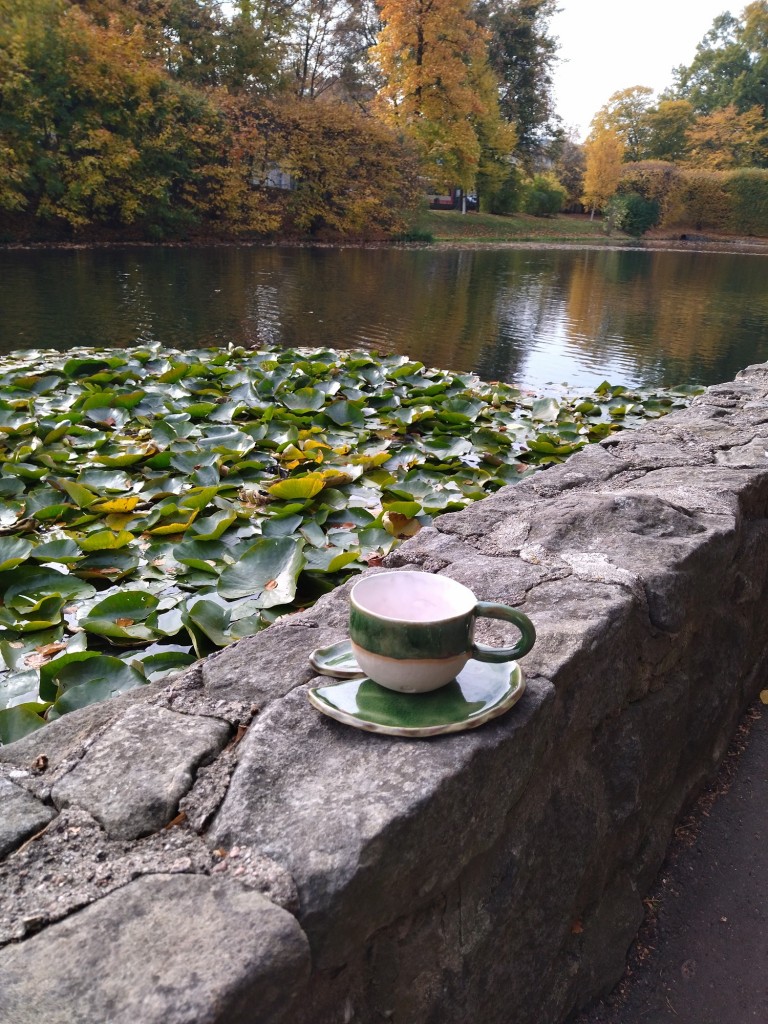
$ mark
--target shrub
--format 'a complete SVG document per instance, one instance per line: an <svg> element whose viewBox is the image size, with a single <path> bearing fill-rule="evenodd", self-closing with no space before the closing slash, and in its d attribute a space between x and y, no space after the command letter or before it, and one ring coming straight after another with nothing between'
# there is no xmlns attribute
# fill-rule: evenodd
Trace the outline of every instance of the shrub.
<svg viewBox="0 0 768 1024"><path fill-rule="evenodd" d="M509 215L518 212L522 207L525 189L525 185L521 171L516 167L511 167L505 178L499 183L485 182L483 174L478 174L478 190L481 211L498 215Z"/></svg>
<svg viewBox="0 0 768 1024"><path fill-rule="evenodd" d="M726 190L727 181L730 176L727 172L687 169L680 173L669 198L669 204L664 220L665 225L692 227L699 231L706 229L727 231L731 218L731 199Z"/></svg>
<svg viewBox="0 0 768 1024"><path fill-rule="evenodd" d="M669 207L676 183L680 174L680 169L671 162L659 161L642 161L624 165L617 190L619 194L637 194L649 201L655 201L658 205L662 221Z"/></svg>
<svg viewBox="0 0 768 1024"><path fill-rule="evenodd" d="M755 168L738 170L729 175L724 189L730 198L732 204L731 225L734 232L751 235L768 236L768 170Z"/></svg>
<svg viewBox="0 0 768 1024"><path fill-rule="evenodd" d="M567 198L567 191L553 176L545 174L536 174L525 188L523 208L525 212L538 217L554 216L562 210Z"/></svg>
<svg viewBox="0 0 768 1024"><path fill-rule="evenodd" d="M647 199L638 192L618 193L609 203L608 214L611 225L624 232L634 237L639 237L660 222L660 209L659 202L654 199Z"/></svg>

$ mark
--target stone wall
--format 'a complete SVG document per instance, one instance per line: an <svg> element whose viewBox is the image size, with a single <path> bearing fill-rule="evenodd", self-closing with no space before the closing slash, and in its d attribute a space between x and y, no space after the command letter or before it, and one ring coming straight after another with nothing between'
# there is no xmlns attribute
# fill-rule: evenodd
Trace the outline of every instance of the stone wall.
<svg viewBox="0 0 768 1024"><path fill-rule="evenodd" d="M345 636L347 587L168 681L65 717L0 752L0 1019L5 1024L342 1024L556 1024L594 994L615 984L642 916L642 898L660 868L676 819L714 771L748 702L765 683L768 641L768 367L760 365L709 391L689 410L612 438L461 513L445 515L389 557L388 567L407 565L456 577L483 599L518 605L534 619L539 639L522 664L528 685L523 699L507 714L475 730L423 741L361 733L321 716L307 702L310 650ZM505 626L486 621L484 639L500 643Z"/></svg>

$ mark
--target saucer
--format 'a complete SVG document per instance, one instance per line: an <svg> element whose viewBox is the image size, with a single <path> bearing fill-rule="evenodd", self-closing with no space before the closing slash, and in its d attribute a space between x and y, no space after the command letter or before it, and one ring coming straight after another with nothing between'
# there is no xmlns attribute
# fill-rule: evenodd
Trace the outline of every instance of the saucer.
<svg viewBox="0 0 768 1024"><path fill-rule="evenodd" d="M348 638L325 647L318 648L312 652L309 659L312 666L318 674L329 676L339 679L357 678L364 675L356 661Z"/></svg>
<svg viewBox="0 0 768 1024"><path fill-rule="evenodd" d="M526 686L518 663L491 664L471 659L454 681L441 688L426 693L406 694L386 689L358 672L356 677L331 684L310 688L308 695L310 703L322 713L340 722L365 731L394 736L420 738L446 734L475 728L509 710L521 697ZM355 665L347 640L333 646L331 659L340 663L350 673ZM313 653L312 664L322 674L330 674L328 661L323 654L332 648L324 648ZM345 644L347 656L342 658Z"/></svg>

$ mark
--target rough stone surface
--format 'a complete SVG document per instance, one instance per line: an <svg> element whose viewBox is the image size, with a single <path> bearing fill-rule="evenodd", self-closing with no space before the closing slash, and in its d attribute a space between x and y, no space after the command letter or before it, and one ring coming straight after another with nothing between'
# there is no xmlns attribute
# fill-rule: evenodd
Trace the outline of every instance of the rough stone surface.
<svg viewBox="0 0 768 1024"><path fill-rule="evenodd" d="M431 900L477 851L495 840L507 813L525 787L543 746L553 740L553 719L544 710L552 695L549 684L533 682L514 714L474 731L425 743L369 735L317 717L300 689L272 707L249 732L235 777L208 840L225 848L244 839L287 868L298 886L301 923L310 936L319 966L344 963L369 935L398 917L404 904L413 907Z"/></svg>
<svg viewBox="0 0 768 1024"><path fill-rule="evenodd" d="M131 839L150 834L168 824L177 812L180 799L192 787L194 771L199 764L214 757L224 746L230 734L229 725L218 720L178 714L161 708L133 707L104 732L76 766L52 787L51 797L59 809L74 804L88 811L101 823L111 838Z"/></svg>
<svg viewBox="0 0 768 1024"><path fill-rule="evenodd" d="M9 780L0 778L0 807L3 811L0 815L0 858L17 847L27 838L45 826L56 815L54 809L45 805Z"/></svg>
<svg viewBox="0 0 768 1024"><path fill-rule="evenodd" d="M19 946L10 946L0 953L0 1018L6 1024L138 1024L214 1024L219 1021L238 1024L257 1020L262 1024L281 1020L310 973L307 942L294 918L262 897L230 881L189 875L157 876L136 881Z"/></svg>
<svg viewBox="0 0 768 1024"><path fill-rule="evenodd" d="M310 944L312 974L297 966L291 985L284 980L293 940L273 936L257 964L234 956L226 972L228 992L284 986L269 1019L288 1024L467 1024L560 1024L572 1009L616 982L676 822L719 764L744 709L768 679L768 366L758 366L707 392L689 409L617 435L460 513L447 514L390 555L382 571L402 565L445 574L470 586L479 598L521 606L535 622L538 642L522 663L528 690L514 710L474 731L417 742L351 730L318 714L306 701L310 651L346 635L349 584L162 685L66 716L33 736L0 750L0 776L29 798L62 808L55 820L0 861L0 937L14 958L46 959L46 993L77 992L57 936L84 947L78 970L92 979L82 1024L104 1024L104 1006L136 1014L153 990L128 964L111 978L102 974L87 922L122 920L136 893L157 884L157 934L177 920L165 887L179 881L234 885L245 900L266 898ZM241 1019L206 984L210 946L187 952L191 1020L230 1024ZM477 632L485 642L504 643L510 627L484 619ZM201 894L197 920L220 920L208 897ZM24 984L15 974L14 999L36 992L34 975Z"/></svg>

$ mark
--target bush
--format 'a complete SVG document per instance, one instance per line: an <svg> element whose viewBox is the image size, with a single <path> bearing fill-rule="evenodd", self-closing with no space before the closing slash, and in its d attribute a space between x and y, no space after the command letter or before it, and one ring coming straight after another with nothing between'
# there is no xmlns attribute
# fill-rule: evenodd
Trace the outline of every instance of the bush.
<svg viewBox="0 0 768 1024"><path fill-rule="evenodd" d="M478 174L478 192L480 200L480 208L482 212L500 215L509 215L518 212L521 208L523 202L525 187L521 171L516 167L511 167L508 173L500 184L485 182L483 174Z"/></svg>
<svg viewBox="0 0 768 1024"><path fill-rule="evenodd" d="M624 165L617 190L619 194L638 194L648 201L657 201L660 212L660 220L664 220L670 205L681 170L674 164L664 161L642 161Z"/></svg>
<svg viewBox="0 0 768 1024"><path fill-rule="evenodd" d="M562 210L567 198L567 191L553 176L544 174L536 174L526 187L524 198L523 208L526 213L539 217L554 216Z"/></svg>
<svg viewBox="0 0 768 1024"><path fill-rule="evenodd" d="M749 235L768 236L768 169L740 169L731 173L725 185L725 191L731 199L732 211L729 227L736 233Z"/></svg>
<svg viewBox="0 0 768 1024"><path fill-rule="evenodd" d="M647 199L639 193L634 192L616 194L609 203L608 212L609 220L612 226L634 237L639 237L660 222L660 209L659 202L654 199Z"/></svg>
<svg viewBox="0 0 768 1024"><path fill-rule="evenodd" d="M728 180L730 176L728 172L693 169L686 169L681 171L670 194L670 202L664 218L665 226L693 227L697 231L707 230L728 231L731 219L732 202L726 190Z"/></svg>

